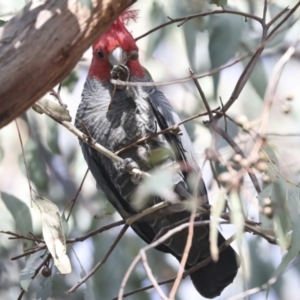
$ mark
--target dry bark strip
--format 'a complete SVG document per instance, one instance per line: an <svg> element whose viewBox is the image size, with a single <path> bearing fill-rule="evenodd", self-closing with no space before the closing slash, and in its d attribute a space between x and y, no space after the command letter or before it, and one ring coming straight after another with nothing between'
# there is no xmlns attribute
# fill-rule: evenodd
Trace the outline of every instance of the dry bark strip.
<svg viewBox="0 0 300 300"><path fill-rule="evenodd" d="M0 64L1 68L0 77L0 128L6 125L29 108L37 100L67 76L87 49L102 33L106 31L114 20L128 7L137 0L34 0L25 6L23 10L0 28Z"/></svg>

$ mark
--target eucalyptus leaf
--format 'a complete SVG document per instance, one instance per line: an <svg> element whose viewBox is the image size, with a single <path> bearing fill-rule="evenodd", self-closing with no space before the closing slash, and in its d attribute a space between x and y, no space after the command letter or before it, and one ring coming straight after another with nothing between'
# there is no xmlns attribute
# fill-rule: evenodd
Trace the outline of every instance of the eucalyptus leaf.
<svg viewBox="0 0 300 300"><path fill-rule="evenodd" d="M62 86L67 87L68 91L71 93L73 90L75 86L79 79L77 73L74 71L72 71L62 82Z"/></svg>
<svg viewBox="0 0 300 300"><path fill-rule="evenodd" d="M156 31L149 36L147 48L146 52L146 56L148 57L152 56L154 52L162 41L165 39L168 28L169 27L164 27L159 30ZM152 23L157 24L161 24L167 21L163 6L162 5L155 1L152 3L152 7L150 13L150 18Z"/></svg>
<svg viewBox="0 0 300 300"><path fill-rule="evenodd" d="M49 299L52 295L53 291L52 292L53 281L53 277L55 272L53 270L54 267L52 267L51 276L47 277L45 277L41 276L40 284L41 288L40 289L37 293L36 298L38 300L45 300Z"/></svg>
<svg viewBox="0 0 300 300"><path fill-rule="evenodd" d="M84 300L94 300L95 298L93 290L93 287L91 278L89 278L85 283L86 287L83 292L84 294ZM81 279L85 277L86 276L86 272L81 263L73 247L72 248L73 252L79 264L81 269L80 276Z"/></svg>
<svg viewBox="0 0 300 300"><path fill-rule="evenodd" d="M249 271L250 279L247 283L247 288L255 288L262 285L263 283L267 282L270 277L275 269L272 262L272 257L268 255L265 255L266 248L264 243L261 243L261 238L258 236L249 240L249 252L250 258L249 256L250 269ZM280 290L283 283L283 279L279 277L279 279L272 287L272 292L278 297L274 299L281 299L280 294Z"/></svg>
<svg viewBox="0 0 300 300"><path fill-rule="evenodd" d="M259 59L256 64L251 74L249 79L251 84L261 99L264 99L265 92L267 87L268 83L267 75L262 61L263 60ZM243 62L243 63L246 68L247 63L251 60L248 58L246 58Z"/></svg>
<svg viewBox="0 0 300 300"><path fill-rule="evenodd" d="M209 0L209 3L214 4L216 4L218 6L223 6L227 5L227 0Z"/></svg>
<svg viewBox="0 0 300 300"><path fill-rule="evenodd" d="M277 278L287 267L292 260L299 254L300 248L300 217L298 216L293 225L293 229L291 239L291 245L287 253L283 257L281 262L273 274L271 278L277 279ZM267 291L269 292L270 287Z"/></svg>
<svg viewBox="0 0 300 300"><path fill-rule="evenodd" d="M35 201L40 211L42 218L42 226L43 236L48 249L52 256L54 261L55 265L61 274L67 274L71 272L71 266L70 261L66 253L66 243L62 225L62 221L60 215L58 207L54 203L49 200L44 198L41 198Z"/></svg>
<svg viewBox="0 0 300 300"><path fill-rule="evenodd" d="M23 235L27 235L28 233L33 231L32 226L32 219L29 207L22 201L17 198L14 196L1 192L1 197L7 208L10 212L12 215L15 221L17 228L18 232L19 232Z"/></svg>
<svg viewBox="0 0 300 300"><path fill-rule="evenodd" d="M295 17L293 13L280 28L285 30L280 30L272 39L267 45L267 47L274 47L280 45L284 39L287 31L291 28L295 21ZM269 12L272 19L286 8L281 6L280 6L273 2L270 2L268 5ZM272 29L280 23L285 15L283 15L283 16L275 21L271 28Z"/></svg>
<svg viewBox="0 0 300 300"><path fill-rule="evenodd" d="M150 173L152 176L148 178L141 183L136 190L134 194L134 205L137 210L141 210L147 202L148 196L155 195L160 197L163 199L167 199L171 202L177 200L177 197L173 190L173 181L174 169L170 168L166 168L162 169L159 168ZM152 203L153 206L156 203Z"/></svg>
<svg viewBox="0 0 300 300"><path fill-rule="evenodd" d="M268 223L269 228L272 221L273 225L272 226L278 241L278 243L283 251L288 247L289 243L288 233L292 227L292 221L295 216L290 215L291 210L289 209L289 205L293 205L294 209L298 208L298 201L296 201L295 196L298 194L296 190L292 189L288 182L282 175L280 171L281 169L278 160L274 151L269 144L261 149L265 156L265 161L268 167L267 173L271 180L271 184L268 185L259 196L260 203L261 207L265 207L264 206L263 198L270 198L273 217ZM267 222L267 218L262 213L260 217L263 224ZM296 211L296 217L298 214L297 209Z"/></svg>
<svg viewBox="0 0 300 300"><path fill-rule="evenodd" d="M61 153L58 142L59 138L58 133L59 135L58 127L58 123L53 120L49 118L47 118L48 131L47 135L47 139L48 145L51 150L52 153L55 154L61 154Z"/></svg>
<svg viewBox="0 0 300 300"><path fill-rule="evenodd" d="M30 179L32 181L39 191L47 191L49 182L48 181L47 169L43 160L41 156L40 150L36 142L31 138L29 138L25 145L25 153ZM27 176L24 164L22 155L20 155L19 160L20 164L25 176Z"/></svg>
<svg viewBox="0 0 300 300"><path fill-rule="evenodd" d="M213 202L213 205L211 211L211 218L209 234L210 245L210 249L213 261L217 261L219 257L218 241L218 237L219 233L218 230L219 218L224 210L226 201L225 196L226 195L225 191L223 191L219 193L218 192L217 196Z"/></svg>
<svg viewBox="0 0 300 300"><path fill-rule="evenodd" d="M27 261L26 262L25 268L21 270L20 275L19 273L20 283L21 287L26 291L28 291L28 287L29 287L33 279L32 278L34 275L36 271L37 266L37 262L41 260L42 252L41 254L41 250L30 255Z"/></svg>
<svg viewBox="0 0 300 300"><path fill-rule="evenodd" d="M211 69L217 68L226 63L235 56L236 51L237 52L241 38L243 30L243 25L244 21L243 17L239 16L226 14L220 15L213 15L210 17L209 28L209 53L211 64ZM219 80L219 73L213 74L214 92L216 98L218 88Z"/></svg>
<svg viewBox="0 0 300 300"><path fill-rule="evenodd" d="M268 80L265 68L262 59L260 58L257 62L250 76L249 80L254 89L261 99L264 99L264 95L268 84ZM240 46L240 52L245 52L243 51L249 52L259 45L261 41L262 40L254 38L256 39L243 39ZM251 57L246 57L242 62L245 68L251 59Z"/></svg>
<svg viewBox="0 0 300 300"><path fill-rule="evenodd" d="M239 131L239 127L233 122L227 118L226 119L226 124L223 116L218 122L218 126L222 129L226 131L230 136L233 140L235 138ZM228 146L228 142L221 136L215 132L213 131L212 133L214 137L215 141L215 145L218 150L220 150L220 149Z"/></svg>
<svg viewBox="0 0 300 300"><path fill-rule="evenodd" d="M198 70L195 64L195 57L196 39L197 33L198 31L195 25L195 20L189 20L191 21L185 23L183 26L183 31L185 40L186 50L187 48L188 59L192 69L196 71Z"/></svg>

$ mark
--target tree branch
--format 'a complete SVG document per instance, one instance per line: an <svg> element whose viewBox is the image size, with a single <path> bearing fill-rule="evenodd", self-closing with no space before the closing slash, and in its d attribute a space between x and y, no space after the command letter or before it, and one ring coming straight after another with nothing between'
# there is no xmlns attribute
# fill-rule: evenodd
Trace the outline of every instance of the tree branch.
<svg viewBox="0 0 300 300"><path fill-rule="evenodd" d="M28 3L21 12L0 28L0 58L1 64L0 83L1 87L0 96L1 101L0 116L0 128L6 125L25 111L36 101L68 75L82 55L97 38L108 29L112 22L129 6L137 0L98 0L90 1L90 7L81 3L84 1L72 0L47 0L45 3L35 0Z"/></svg>

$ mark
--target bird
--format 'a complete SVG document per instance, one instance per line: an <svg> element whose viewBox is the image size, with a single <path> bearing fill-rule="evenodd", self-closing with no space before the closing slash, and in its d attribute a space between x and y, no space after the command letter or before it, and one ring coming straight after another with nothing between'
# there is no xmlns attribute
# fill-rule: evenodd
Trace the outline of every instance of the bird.
<svg viewBox="0 0 300 300"><path fill-rule="evenodd" d="M118 84L111 83L111 79L117 79L122 81L147 83L153 81L149 73L141 64L139 60L139 49L134 38L126 27L130 20L136 21L138 14L137 10L127 10L120 15L106 32L99 37L92 47L93 56L76 115L75 126L83 132L87 132L92 139L114 153L119 151L119 156L123 159L122 163L113 161L86 143L80 141L81 149L90 171L95 179L97 187L102 190L106 197L116 209L123 219L129 218L158 203L171 201L167 196L150 195L140 208L135 205L136 192L142 185L145 179L131 172L134 168L144 172L178 166L172 177L172 190L178 199L175 203L185 203L193 199L195 187L192 186L190 178L198 176L197 189L197 199L201 207L209 206L207 191L196 159L191 140L184 126L179 126L180 134L173 131L168 131L163 134L155 134L179 123L180 119L167 98L155 85L151 86ZM239 259L232 247L229 246L219 254L218 262L212 262L190 274L191 279L197 291L206 298L213 298L221 294L224 288L233 282L239 267ZM174 210L171 207L145 217L134 222L131 226L135 233L147 243L151 243L161 231L169 226L175 226L190 217L191 212L185 204ZM210 256L209 226L195 226L192 243L185 267L188 270ZM188 234L187 229L177 233L155 248L160 251L171 254L181 262ZM201 214L195 221L209 220L209 214ZM133 144L139 139L153 136L143 142L128 148L127 146ZM219 231L218 238L218 245L224 244L225 240Z"/></svg>

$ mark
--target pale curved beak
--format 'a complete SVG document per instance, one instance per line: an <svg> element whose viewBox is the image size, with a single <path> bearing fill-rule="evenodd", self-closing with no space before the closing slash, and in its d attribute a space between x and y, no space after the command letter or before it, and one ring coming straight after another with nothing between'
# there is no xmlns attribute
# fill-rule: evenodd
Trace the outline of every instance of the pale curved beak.
<svg viewBox="0 0 300 300"><path fill-rule="evenodd" d="M127 60L127 56L126 52L120 47L116 47L109 55L109 61L112 66L116 65L125 64Z"/></svg>

